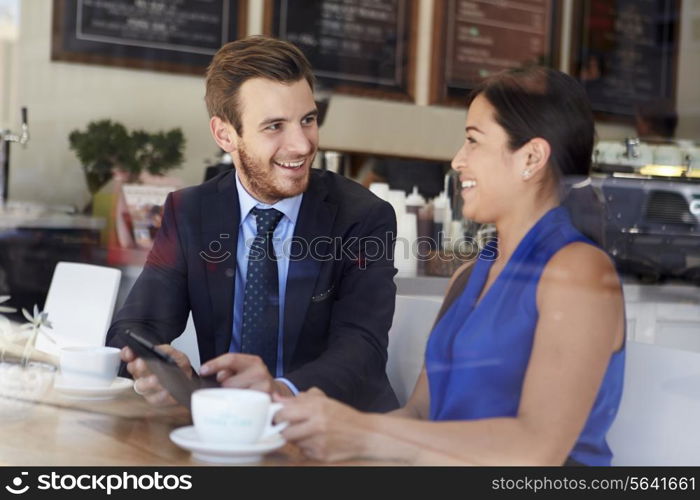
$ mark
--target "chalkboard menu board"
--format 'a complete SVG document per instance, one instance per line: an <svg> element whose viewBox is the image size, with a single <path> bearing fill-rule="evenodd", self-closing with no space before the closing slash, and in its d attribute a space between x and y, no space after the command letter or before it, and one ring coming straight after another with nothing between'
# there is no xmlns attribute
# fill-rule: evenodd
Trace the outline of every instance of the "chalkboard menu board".
<svg viewBox="0 0 700 500"><path fill-rule="evenodd" d="M520 0L508 2L494 1L436 0L434 16L431 94L431 103L464 105L466 94L486 77L502 70L534 64L557 67L560 23L559 2L554 0Z"/></svg>
<svg viewBox="0 0 700 500"><path fill-rule="evenodd" d="M617 0L613 2L606 0L580 0L575 3L574 24L572 28L572 42L571 73L577 76L586 88L594 110L600 118L610 118L622 121L632 121L638 104L660 100L674 100L676 83L676 58L678 53L679 33L680 0Z"/></svg>
<svg viewBox="0 0 700 500"><path fill-rule="evenodd" d="M245 32L246 15L245 10L246 1L218 0L54 0L52 54L52 60L142 68L163 71L203 74L213 55L226 42L240 38Z"/></svg>
<svg viewBox="0 0 700 500"><path fill-rule="evenodd" d="M302 2L291 0L269 0L266 5L266 32L271 35L292 42L302 50L312 65L317 80L325 87L336 91L401 99L412 99L414 82L416 14L417 2L410 0L306 0Z"/></svg>

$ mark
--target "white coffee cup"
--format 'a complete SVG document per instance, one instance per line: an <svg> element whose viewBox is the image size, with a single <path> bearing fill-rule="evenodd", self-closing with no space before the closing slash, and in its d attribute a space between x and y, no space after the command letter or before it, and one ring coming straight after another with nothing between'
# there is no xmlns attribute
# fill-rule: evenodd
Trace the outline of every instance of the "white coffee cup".
<svg viewBox="0 0 700 500"><path fill-rule="evenodd" d="M251 444L282 431L287 425L287 421L276 425L272 424L273 416L284 406L279 403L272 403L269 395L263 392L247 389L219 388L198 389L191 396L191 405L192 417L195 429L200 438L205 442L220 443Z"/></svg>
<svg viewBox="0 0 700 500"><path fill-rule="evenodd" d="M94 346L73 346L60 349L59 354L61 381L65 385L90 388L109 387L117 377L120 363L120 350L114 347Z"/></svg>

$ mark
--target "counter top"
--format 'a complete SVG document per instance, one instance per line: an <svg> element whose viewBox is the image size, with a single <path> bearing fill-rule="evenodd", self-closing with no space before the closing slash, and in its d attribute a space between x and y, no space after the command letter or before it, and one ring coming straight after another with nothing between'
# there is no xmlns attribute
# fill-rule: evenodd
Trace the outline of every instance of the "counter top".
<svg viewBox="0 0 700 500"><path fill-rule="evenodd" d="M685 283L671 283L643 284L629 280L623 280L623 290L626 303L646 303L683 304L700 305L700 287ZM397 293L401 295L411 295L444 297L450 279L445 277L425 276L415 277L398 277L394 279L397 286Z"/></svg>
<svg viewBox="0 0 700 500"><path fill-rule="evenodd" d="M45 216L28 219L24 218L10 217L0 216L0 229L34 228L49 229L77 229L100 230L105 227L105 219L85 216L58 215L56 216Z"/></svg>

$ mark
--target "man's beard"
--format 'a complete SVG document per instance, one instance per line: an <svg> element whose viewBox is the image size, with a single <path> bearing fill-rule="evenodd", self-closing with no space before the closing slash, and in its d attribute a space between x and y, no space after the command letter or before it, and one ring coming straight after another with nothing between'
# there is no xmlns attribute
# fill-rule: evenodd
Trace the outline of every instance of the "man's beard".
<svg viewBox="0 0 700 500"><path fill-rule="evenodd" d="M301 194L307 189L310 173L310 169L307 170L306 175L297 179L289 180L282 185L282 183L276 182L275 167L271 165L267 166L262 164L255 158L247 153L242 141L238 142L238 151L241 163L240 168L248 182L248 187L253 195L264 199L259 201L279 200L292 197ZM299 168L307 168L303 166Z"/></svg>

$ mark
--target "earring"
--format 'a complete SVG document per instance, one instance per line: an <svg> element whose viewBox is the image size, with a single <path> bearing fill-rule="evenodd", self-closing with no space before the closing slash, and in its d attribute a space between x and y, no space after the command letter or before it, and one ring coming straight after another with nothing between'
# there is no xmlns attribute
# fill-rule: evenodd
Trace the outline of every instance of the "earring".
<svg viewBox="0 0 700 500"><path fill-rule="evenodd" d="M532 172L530 168L527 168L522 171L522 177L525 181L526 180L531 176Z"/></svg>

